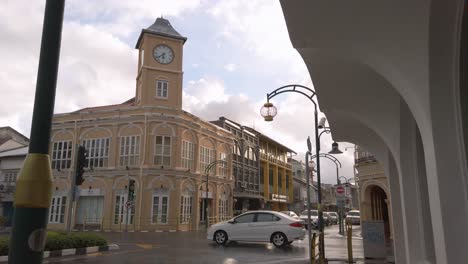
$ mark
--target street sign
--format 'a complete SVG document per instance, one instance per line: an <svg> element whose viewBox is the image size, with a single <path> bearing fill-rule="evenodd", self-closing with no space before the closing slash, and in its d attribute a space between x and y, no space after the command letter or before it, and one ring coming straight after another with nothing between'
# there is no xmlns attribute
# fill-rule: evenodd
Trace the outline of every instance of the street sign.
<svg viewBox="0 0 468 264"><path fill-rule="evenodd" d="M335 190L336 195L337 197L340 196L344 196L345 192L345 188L344 187L340 185L341 186L337 186Z"/></svg>

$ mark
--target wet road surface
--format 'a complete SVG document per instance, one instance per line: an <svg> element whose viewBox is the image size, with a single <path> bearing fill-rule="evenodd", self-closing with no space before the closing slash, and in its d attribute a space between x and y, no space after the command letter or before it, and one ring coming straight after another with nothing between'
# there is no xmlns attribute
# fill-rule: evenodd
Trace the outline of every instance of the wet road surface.
<svg viewBox="0 0 468 264"><path fill-rule="evenodd" d="M79 256L46 259L44 263L57 263L127 264L145 264L149 263L168 264L185 263L202 264L244 264L255 263L259 264L292 263L307 263L308 254L308 240L296 241L290 246L282 248L275 248L272 244L231 242L224 246L219 246L215 243L206 239L206 232L149 233L136 232L132 233L99 233L107 238L110 243L114 243L120 245L120 250ZM326 258L341 259L346 259L346 239L339 235L337 225L326 229ZM356 227L353 233L353 252L355 258L362 258L362 240L360 236L360 228Z"/></svg>

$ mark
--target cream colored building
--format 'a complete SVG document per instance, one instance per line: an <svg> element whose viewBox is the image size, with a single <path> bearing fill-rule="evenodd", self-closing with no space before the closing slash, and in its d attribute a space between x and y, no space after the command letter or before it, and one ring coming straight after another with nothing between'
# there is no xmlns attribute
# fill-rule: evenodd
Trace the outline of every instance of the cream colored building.
<svg viewBox="0 0 468 264"><path fill-rule="evenodd" d="M207 218L206 210L215 221L227 218L232 215L232 197L233 183L230 156L233 145L233 138L231 133L182 110L183 45L187 39L174 30L167 19L159 18L149 28L143 29L137 41L136 48L140 51L136 78L135 97L121 104L87 108L74 112L54 115L50 150L54 177L54 187L52 205L49 216L49 229L65 229L67 221L74 154L78 144L85 146L88 152L88 167L84 175L85 181L79 188L71 224L76 229L129 230L187 230L200 228ZM206 177L203 170L210 162L226 159L227 164L219 164L210 171L208 189L208 200L206 196ZM128 202L129 180L134 180L136 188L134 202ZM203 208L207 199L209 210Z"/></svg>
<svg viewBox="0 0 468 264"><path fill-rule="evenodd" d="M389 242L393 239L392 233L390 191L389 190L388 177L385 175L382 167L372 154L366 151L360 147L356 145L355 160L355 167L357 171L356 176L360 190L360 205L361 221L383 221L385 228L385 235Z"/></svg>

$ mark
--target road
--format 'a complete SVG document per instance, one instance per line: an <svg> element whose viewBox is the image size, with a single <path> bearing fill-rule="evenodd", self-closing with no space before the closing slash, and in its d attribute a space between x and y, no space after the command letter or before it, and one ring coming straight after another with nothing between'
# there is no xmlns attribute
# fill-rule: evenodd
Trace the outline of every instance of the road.
<svg viewBox="0 0 468 264"><path fill-rule="evenodd" d="M278 249L271 244L253 243L238 243L232 242L225 246L219 246L205 238L205 232L146 233L134 232L136 233L100 233L112 243L120 245L120 250L102 253L96 253L85 256L73 256L54 259L47 259L44 263L57 263L128 264L145 264L149 263L168 264L178 263L189 264L236 264L240 263L245 264L254 263L258 264L293 263L307 263L308 253L308 240L298 241L287 247ZM338 234L337 226L326 228L325 237L327 258L336 259L344 259L346 255L346 240ZM360 237L360 228L356 227L353 232L354 256L362 259L362 241Z"/></svg>

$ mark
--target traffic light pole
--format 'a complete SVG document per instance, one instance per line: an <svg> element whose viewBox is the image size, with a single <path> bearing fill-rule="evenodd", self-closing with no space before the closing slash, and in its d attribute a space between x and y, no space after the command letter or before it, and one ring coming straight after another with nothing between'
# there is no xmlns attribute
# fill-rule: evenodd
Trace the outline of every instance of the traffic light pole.
<svg viewBox="0 0 468 264"><path fill-rule="evenodd" d="M14 203L15 210L13 220L13 227L11 235L8 263L15 264L19 263L38 264L43 263L43 255L46 239L47 218L52 196L52 173L50 164L49 151L51 124L54 107L63 20L64 8L64 0L46 0L41 46L34 106L29 149L28 154L24 162L17 181Z"/></svg>
<svg viewBox="0 0 468 264"><path fill-rule="evenodd" d="M71 221L74 214L74 206L73 206L76 196L76 186L77 168L76 164L77 165L79 157L79 146L80 145L76 144L74 155L75 159L74 161L74 165L71 178L71 185L70 189L68 206L67 223L66 221L67 227L66 229L69 234L71 232L72 226Z"/></svg>
<svg viewBox="0 0 468 264"><path fill-rule="evenodd" d="M129 215L131 218L131 215L129 214L129 210L132 209L134 201L135 183L135 181L131 179L129 181L128 188L127 201L125 205L126 210L125 213L125 232L129 232L128 231Z"/></svg>

